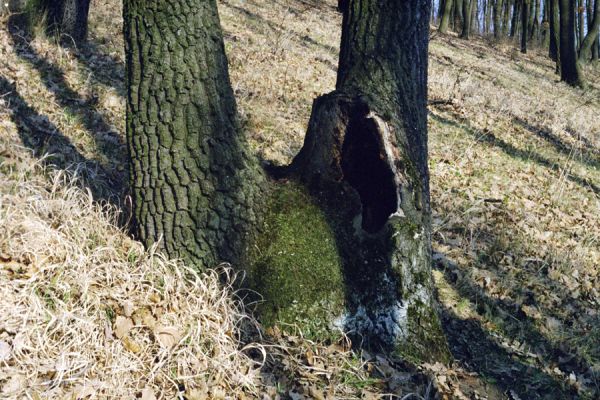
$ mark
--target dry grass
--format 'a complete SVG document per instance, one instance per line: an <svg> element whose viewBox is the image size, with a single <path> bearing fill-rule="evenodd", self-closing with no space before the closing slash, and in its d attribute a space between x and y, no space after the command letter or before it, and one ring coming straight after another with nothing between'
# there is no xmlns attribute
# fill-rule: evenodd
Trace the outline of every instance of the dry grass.
<svg viewBox="0 0 600 400"><path fill-rule="evenodd" d="M377 398L390 391L400 397L411 391L426 392L427 380L386 359L352 353L343 342L326 346L304 340L298 332L262 335L231 287L232 271L225 267L201 275L143 248L122 230L127 214L124 132L123 44L119 0L92 0L90 45L78 50L62 48L42 37L28 42L2 28L0 34L0 398L112 397L174 398L182 390L188 398L305 396L311 398ZM600 143L598 66L586 69L591 88L586 93L557 82L551 62L535 51L524 57L509 43L499 45L480 40L465 41L431 33L430 98L453 101L430 109L430 154L436 274L448 334L459 363L450 370L439 366L423 366L435 376L438 390L459 399L462 392L474 397L505 398L510 389L529 399L549 395L593 397L599 391L600 261ZM220 5L232 80L246 134L260 156L286 164L300 148L314 97L334 89L341 16L334 11L334 2L298 1L222 0Z"/></svg>

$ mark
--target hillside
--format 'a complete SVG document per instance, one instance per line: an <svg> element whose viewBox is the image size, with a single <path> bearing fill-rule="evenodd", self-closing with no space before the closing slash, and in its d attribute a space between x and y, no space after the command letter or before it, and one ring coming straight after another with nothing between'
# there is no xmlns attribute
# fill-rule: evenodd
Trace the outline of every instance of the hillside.
<svg viewBox="0 0 600 400"><path fill-rule="evenodd" d="M480 399L593 399L600 390L600 65L585 67L589 86L585 92L558 82L553 63L541 52L519 53L511 43L495 43L479 37L468 41L431 31L429 87L429 140L435 276L446 331L456 362L449 369L439 364L415 366L380 355L352 352L343 338L337 343L311 343L291 326L289 332L261 331L232 285L234 269L224 265L201 275L140 245L126 234L129 217L124 117L124 59L119 0L92 0L89 44L82 49L62 48L40 35L33 41L3 19L0 31L0 398L175 398L180 391L188 398L412 398L437 398ZM244 131L257 155L278 164L287 164L301 146L314 97L334 89L341 19L332 0L221 0L219 4L232 82Z"/></svg>

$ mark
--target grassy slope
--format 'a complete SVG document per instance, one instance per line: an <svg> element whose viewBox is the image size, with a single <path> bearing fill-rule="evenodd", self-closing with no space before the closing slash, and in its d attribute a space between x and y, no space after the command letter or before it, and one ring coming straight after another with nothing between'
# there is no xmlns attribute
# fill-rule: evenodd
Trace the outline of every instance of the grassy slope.
<svg viewBox="0 0 600 400"><path fill-rule="evenodd" d="M459 397L457 390L498 398L511 389L525 398L568 398L578 389L583 394L598 390L600 325L599 306L600 167L599 68L586 71L592 83L585 93L556 82L552 63L541 54L522 55L507 45L493 45L480 40L466 41L432 34L429 97L446 102L430 108L430 148L436 276L449 336L459 363L451 369L428 365L442 391ZM52 307L64 307L104 330L107 318L103 304L120 291L94 291L93 299L63 299L66 293L80 293L83 275L65 273L77 266L99 285L119 270L147 270L155 261L114 226L115 212L102 211L81 191L60 176L61 168L75 170L93 198L107 200L127 215L124 194L123 59L118 0L96 0L92 2L91 47L78 52L64 50L43 39L24 45L19 36L0 30L0 223L12 228L0 231L0 286L5 292L1 302L0 323L8 326L10 312L20 303L33 332L47 332ZM313 97L334 89L340 19L331 2L308 1L222 0L220 4L233 83L246 133L260 156L284 164L299 150ZM399 374L383 361L378 364L384 383L370 380L351 353L323 349L304 342L291 342L274 332L275 342L297 348L266 367L261 380L254 376L244 390L239 377L224 374L221 381L199 379L189 386L202 390L243 391L250 396L254 387L276 391L274 380L289 388L324 393L337 389L335 396L357 396L364 385L374 392L391 391ZM122 388L128 394L149 386L157 393L174 394L168 364L219 375L201 364L190 367L185 358L170 357L156 375L164 378L147 383L152 357L162 350L145 322L132 333L145 348L139 363L128 364L128 348L118 341L110 343L113 358L121 361L126 375L137 376ZM55 361L61 338L37 336L51 351L17 354L29 363ZM186 325L197 318L164 306L166 321L187 332ZM215 322L211 336L236 327L235 298L223 305L235 318ZM56 380L57 368L35 376L35 364L21 365L30 382ZM96 368L79 376L70 366L68 377L113 381L123 379L119 374L106 376ZM0 368L0 386L22 385L12 370ZM252 370L252 360L239 353L235 361L241 371ZM58 396L81 388L57 385L45 394ZM146 294L130 299L138 309L152 307ZM237 342L218 335L216 347L235 349ZM0 341L14 344L14 334L0 326ZM166 276L177 276L178 267L167 263L162 270ZM206 351L186 344L179 349L188 355ZM338 373L327 379L317 372L323 366ZM106 359L90 356L90 366L107 363ZM203 311L209 313L216 299L206 301ZM146 290L162 284L149 278ZM280 381L283 375L293 376L297 383ZM35 291L54 282L54 291ZM32 165L46 151L55 154ZM115 314L127 313L117 301ZM97 251L104 248L116 249L109 255ZM66 344L77 347L80 337ZM123 277L115 287L127 286ZM193 281L184 290L194 290Z"/></svg>

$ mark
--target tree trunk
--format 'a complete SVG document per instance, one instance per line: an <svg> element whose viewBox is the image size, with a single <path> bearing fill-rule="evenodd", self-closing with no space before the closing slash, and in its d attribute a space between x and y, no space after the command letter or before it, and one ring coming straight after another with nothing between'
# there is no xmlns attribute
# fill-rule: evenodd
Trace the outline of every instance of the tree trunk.
<svg viewBox="0 0 600 400"><path fill-rule="evenodd" d="M529 21L528 14L530 6L530 0L523 0L523 3L521 9L522 14L521 17L522 30L521 33L521 52L526 54L527 50L528 30Z"/></svg>
<svg viewBox="0 0 600 400"><path fill-rule="evenodd" d="M454 30L457 32L462 31L464 22L463 7L463 2L469 0L454 0Z"/></svg>
<svg viewBox="0 0 600 400"><path fill-rule="evenodd" d="M583 41L580 48L579 55L579 62L589 62L592 56L592 48L598 37L600 29L600 0L596 0L594 9L593 14L593 20L588 25L588 32Z"/></svg>
<svg viewBox="0 0 600 400"><path fill-rule="evenodd" d="M539 40L540 30L540 23L539 16L541 9L541 4L540 0L533 0L531 4L534 4L532 16L532 28L530 33L530 37L531 39L535 39L537 41Z"/></svg>
<svg viewBox="0 0 600 400"><path fill-rule="evenodd" d="M578 40L578 45L577 49L580 49L584 39L585 34L584 31L584 13L583 0L578 0L577 8L578 24L577 22L578 34L577 36Z"/></svg>
<svg viewBox="0 0 600 400"><path fill-rule="evenodd" d="M511 1L509 0L504 0L503 22L502 23L502 37L506 38L506 37L509 32L509 25L511 20L510 16L511 8Z"/></svg>
<svg viewBox="0 0 600 400"><path fill-rule="evenodd" d="M519 30L518 29L520 19L521 7L521 1L523 0L514 0L513 5L513 9L511 27L510 36L514 38L517 34Z"/></svg>
<svg viewBox="0 0 600 400"><path fill-rule="evenodd" d="M501 37L504 28L501 26L502 16L503 4L503 0L496 0L494 6L494 36L497 40Z"/></svg>
<svg viewBox="0 0 600 400"><path fill-rule="evenodd" d="M549 0L550 5L549 20L550 36L549 53L549 57L556 62L557 67L555 72L559 73L560 71L559 51L560 37L560 21L559 4L559 0Z"/></svg>
<svg viewBox="0 0 600 400"><path fill-rule="evenodd" d="M343 259L348 309L342 323L347 331L369 343L391 347L391 351L418 359L447 359L447 349L434 304L431 275L429 176L427 164L427 83L428 19L431 2L427 0L398 1L394 0L351 0L343 18L342 37L336 91L315 100L303 148L286 170L288 177L294 177L304 183L323 206L336 232L337 247Z"/></svg>
<svg viewBox="0 0 600 400"><path fill-rule="evenodd" d="M88 18L90 0L40 0L39 5L40 9L33 11L40 14L40 16L45 14L48 29L51 34L59 35L64 43L68 44L74 42L78 43L83 41L87 38Z"/></svg>
<svg viewBox="0 0 600 400"><path fill-rule="evenodd" d="M560 67L561 76L561 80L572 86L584 87L585 85L580 71L575 45L575 0L559 0L560 12L560 43L559 47L561 68Z"/></svg>
<svg viewBox="0 0 600 400"><path fill-rule="evenodd" d="M448 28L450 19L451 17L451 13L453 2L453 0L443 0L444 2L443 12L442 12L440 25L439 29L440 33L447 33Z"/></svg>
<svg viewBox="0 0 600 400"><path fill-rule="evenodd" d="M478 0L463 0L462 2L463 12L462 10L463 18L463 24L462 29L461 38L469 40L471 28L472 18L472 11L471 7L473 2Z"/></svg>
<svg viewBox="0 0 600 400"><path fill-rule="evenodd" d="M549 49L550 43L550 0L544 0L543 6L544 8L543 13L543 17L541 27L541 32L542 48Z"/></svg>
<svg viewBox="0 0 600 400"><path fill-rule="evenodd" d="M236 262L244 251L243 247L256 219L255 211L259 206L264 178L243 137L238 130L235 101L229 80L227 62L215 0L158 0L150 2L142 0L128 0L124 8L127 67L127 139L130 158L130 174L135 233L148 248L155 245L170 257L182 259L199 269L213 266L222 261Z"/></svg>

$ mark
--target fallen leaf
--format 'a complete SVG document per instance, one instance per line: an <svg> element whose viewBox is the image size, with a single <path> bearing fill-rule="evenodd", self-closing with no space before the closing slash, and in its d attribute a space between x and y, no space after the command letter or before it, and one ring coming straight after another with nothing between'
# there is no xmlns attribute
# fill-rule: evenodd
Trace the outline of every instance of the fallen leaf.
<svg viewBox="0 0 600 400"><path fill-rule="evenodd" d="M141 346L128 336L127 336L122 339L123 344L125 348L134 353L139 353L141 350Z"/></svg>
<svg viewBox="0 0 600 400"><path fill-rule="evenodd" d="M141 400L156 400L156 397L153 389L148 387L147 387L143 389L141 395Z"/></svg>
<svg viewBox="0 0 600 400"><path fill-rule="evenodd" d="M27 380L25 376L17 374L11 377L2 387L2 394L14 394L24 389L25 389Z"/></svg>
<svg viewBox="0 0 600 400"><path fill-rule="evenodd" d="M177 328L172 326L168 327L158 325L154 331L154 333L161 347L166 348L171 348L177 344L181 338L181 334Z"/></svg>
<svg viewBox="0 0 600 400"><path fill-rule="evenodd" d="M117 316L115 323L114 332L117 338L122 339L124 338L134 325L132 320L129 318L123 317L121 316Z"/></svg>
<svg viewBox="0 0 600 400"><path fill-rule="evenodd" d="M9 359L11 355L12 348L11 347L8 343L4 341L0 341L0 361L5 361Z"/></svg>

